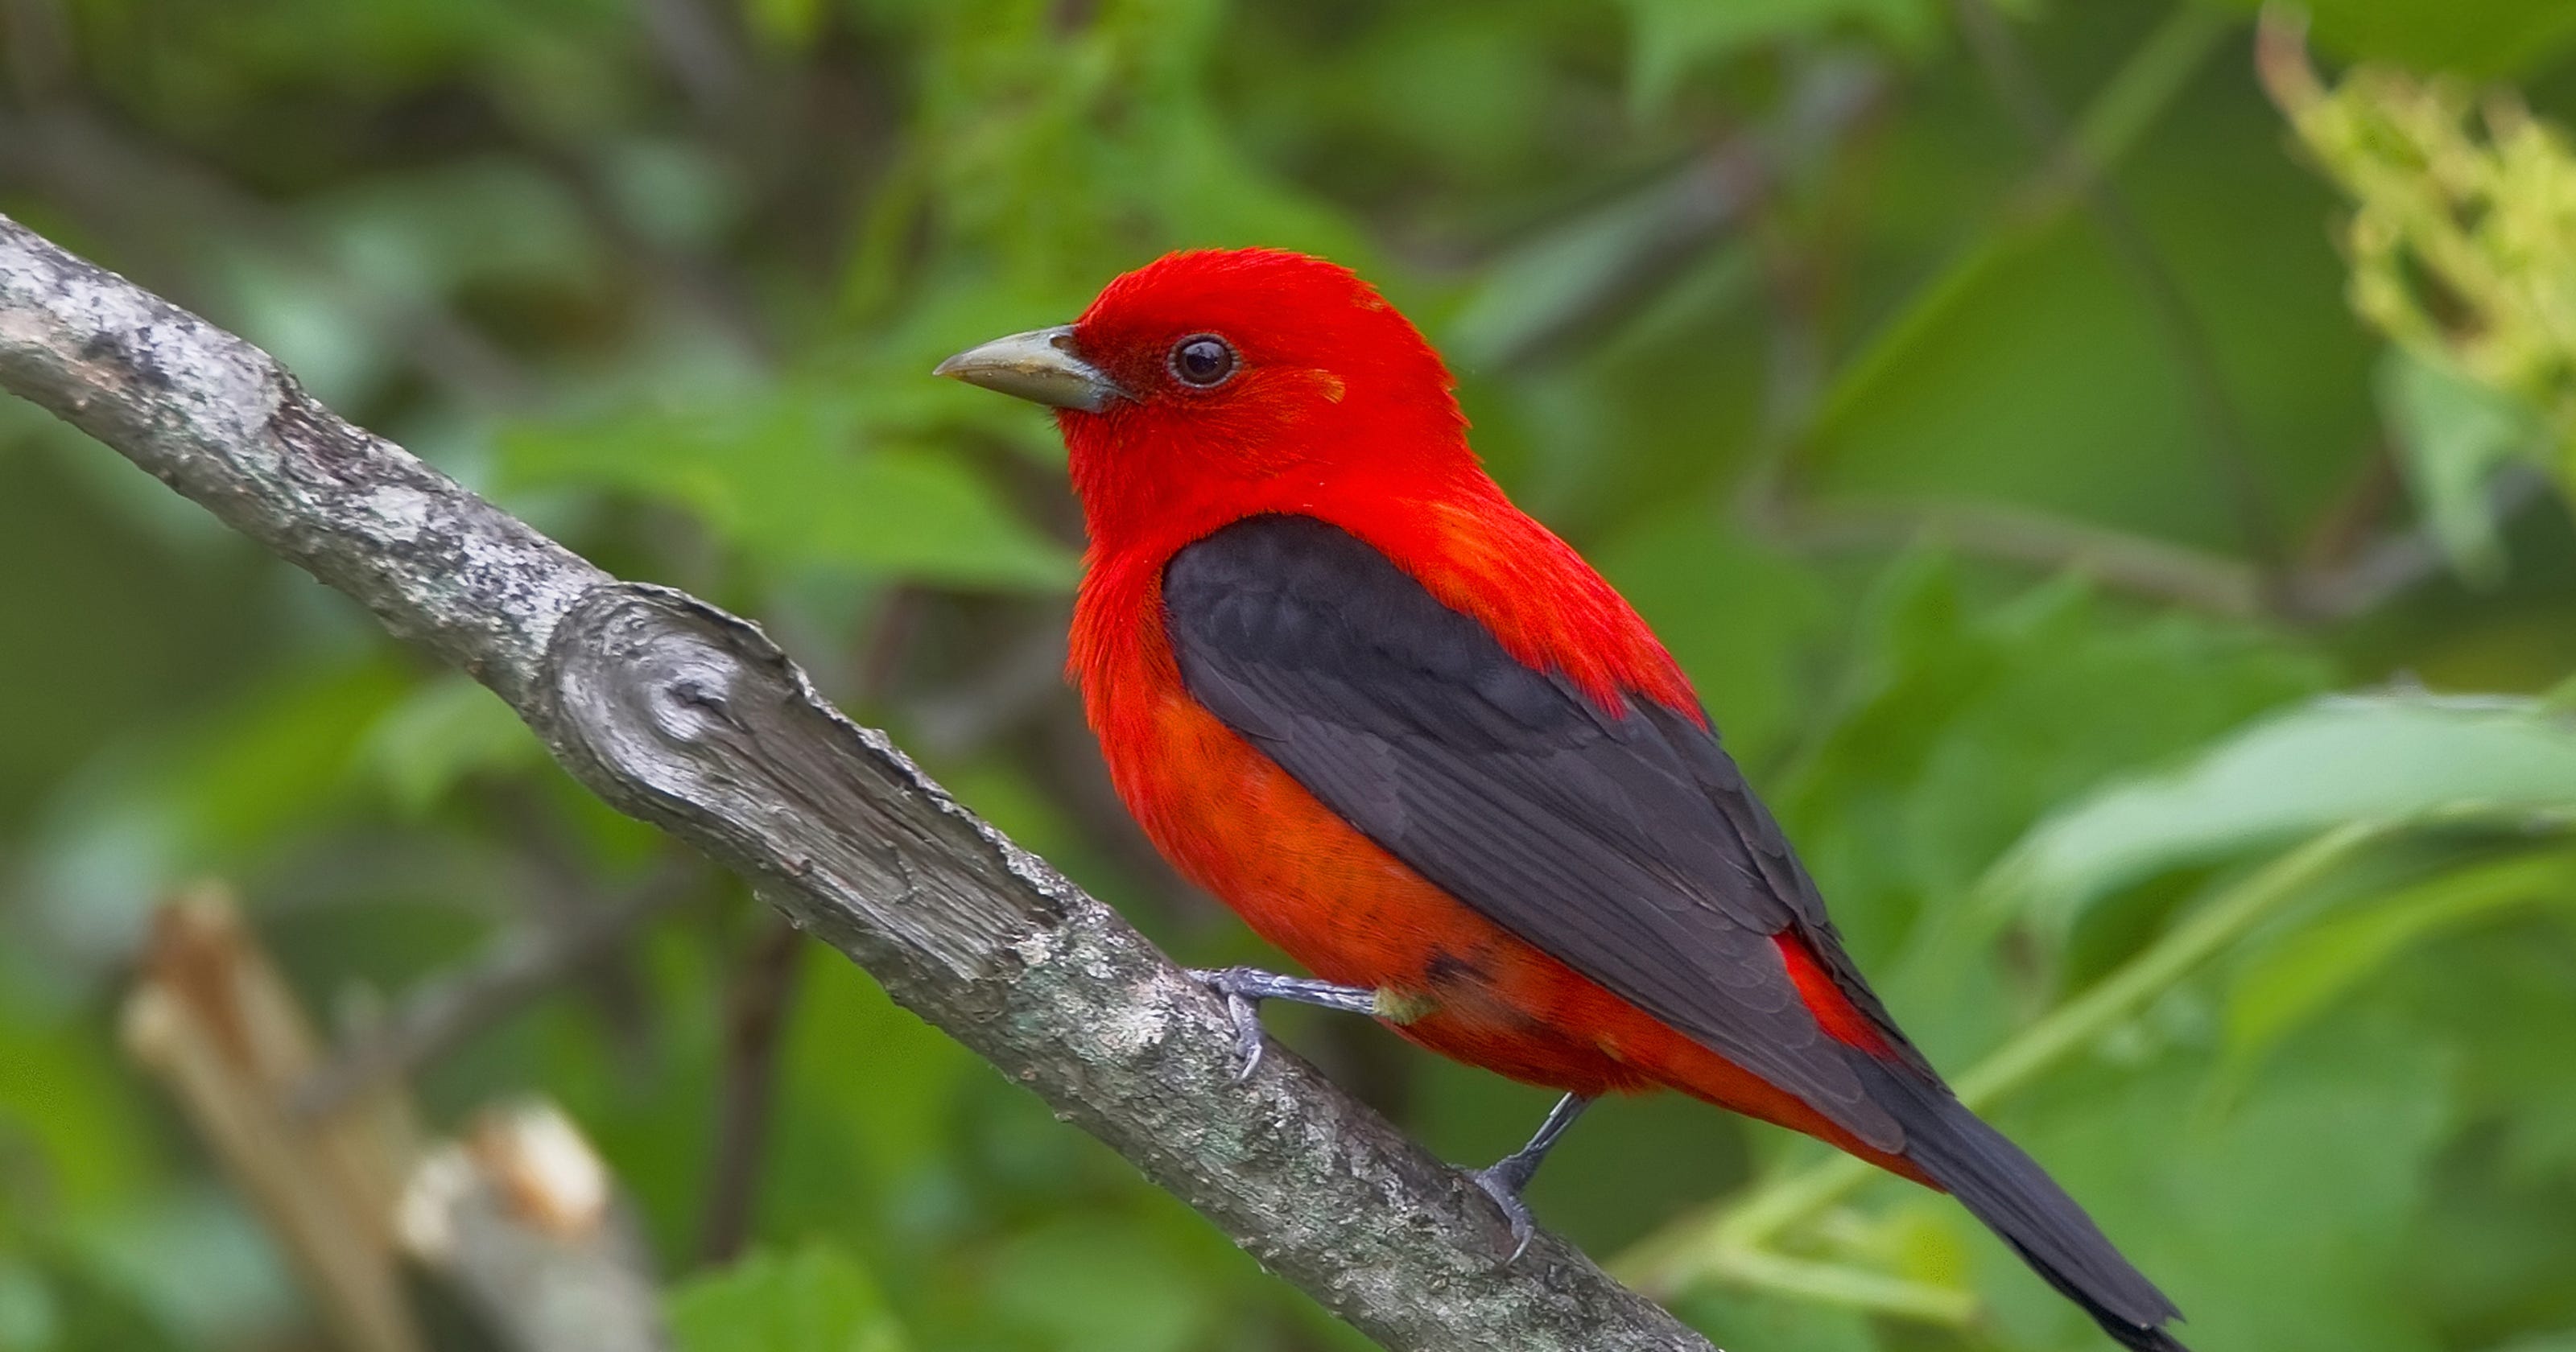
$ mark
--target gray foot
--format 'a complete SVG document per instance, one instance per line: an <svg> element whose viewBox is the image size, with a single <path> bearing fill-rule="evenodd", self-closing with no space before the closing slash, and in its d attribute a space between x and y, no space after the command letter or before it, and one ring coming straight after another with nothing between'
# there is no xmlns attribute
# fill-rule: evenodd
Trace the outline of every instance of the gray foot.
<svg viewBox="0 0 2576 1352"><path fill-rule="evenodd" d="M1261 1001L1279 999L1352 1013L1373 1014L1378 1011L1378 994L1374 989L1338 985L1311 978L1295 977L1248 967L1232 967L1220 969L1189 969L1188 976L1224 999L1235 1031L1240 1067L1235 1077L1237 1084L1248 1080L1260 1065L1266 1043L1258 1012Z"/></svg>
<svg viewBox="0 0 2576 1352"><path fill-rule="evenodd" d="M1534 1238L1535 1224L1522 1195L1552 1147L1593 1100L1569 1093L1554 1105L1530 1141L1517 1151L1490 1166L1470 1172L1470 1178L1494 1202L1508 1226L1514 1244L1504 1265L1516 1263Z"/></svg>

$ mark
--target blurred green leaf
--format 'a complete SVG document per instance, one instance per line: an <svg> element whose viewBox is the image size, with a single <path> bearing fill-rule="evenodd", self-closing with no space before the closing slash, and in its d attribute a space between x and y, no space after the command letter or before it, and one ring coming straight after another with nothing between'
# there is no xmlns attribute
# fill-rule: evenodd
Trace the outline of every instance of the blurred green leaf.
<svg viewBox="0 0 2576 1352"><path fill-rule="evenodd" d="M785 47L800 48L810 46L820 34L828 12L825 0L749 0L746 9L750 24L758 35L768 41Z"/></svg>
<svg viewBox="0 0 2576 1352"><path fill-rule="evenodd" d="M2211 862L2355 821L2409 819L2452 810L2554 815L2576 811L2576 724L2527 700L2392 694L2330 697L2256 723L2180 767L2106 789L2055 813L2033 830L1996 871L1997 892L2034 908L2051 925L2066 926L2108 893L2168 869Z"/></svg>
<svg viewBox="0 0 2576 1352"><path fill-rule="evenodd" d="M428 303L467 286L532 287L597 286L606 259L566 186L534 165L504 156L480 160L452 160L433 168L390 174L345 187L328 198L307 203L304 210L345 277L364 279L367 293L352 300L365 305L383 305L386 292L414 303Z"/></svg>
<svg viewBox="0 0 2576 1352"><path fill-rule="evenodd" d="M2491 499L2492 480L2499 470L2515 462L2545 463L2552 444L2547 427L2532 411L2508 396L2410 348L2392 347L2383 360L2378 385L2383 411L2396 435L2409 481L2432 534L2463 578L2490 586L2502 579L2505 563Z"/></svg>
<svg viewBox="0 0 2576 1352"><path fill-rule="evenodd" d="M97 1028L50 1020L5 998L9 992L0 988L0 1241L15 1223L43 1228L69 1218L130 1204L162 1179L163 1165L151 1134L150 1107L117 1068L113 1044Z"/></svg>
<svg viewBox="0 0 2576 1352"><path fill-rule="evenodd" d="M213 1180L191 1179L147 1195L135 1204L85 1215L67 1229L64 1260L54 1268L64 1287L83 1292L79 1303L95 1312L102 1328L123 1336L142 1323L167 1331L174 1345L187 1348L223 1347L291 1321L298 1299L281 1252L239 1195Z"/></svg>
<svg viewBox="0 0 2576 1352"><path fill-rule="evenodd" d="M1867 338L1828 382L1799 461L1806 482L1826 498L2005 501L2205 548L2244 549L2228 477L2247 473L2269 489L2275 509L2302 516L2331 502L2350 472L2353 445L2376 431L2368 407L2341 393L2366 376L2376 349L2362 340L2339 293L2345 268L2316 228L2317 197L2279 172L2279 152L2219 132L2251 106L2213 96L2208 71L2236 39L2204 9L2173 6L2143 39L2105 24L2088 28L2121 64L2072 121L2069 150L2113 176L2199 332L2187 356L2144 281L2090 220L2070 179L1938 141L1901 152L1934 178L1893 177L1919 195L1984 204L1965 218L1937 218L1920 246L1945 252L1868 320ZM2216 365L2245 440L2261 448L2258 466L2219 467L2188 373L2192 361Z"/></svg>
<svg viewBox="0 0 2576 1352"><path fill-rule="evenodd" d="M950 456L927 450L886 450L854 466L848 486L853 500L819 504L814 516L799 523L821 557L831 542L842 542L854 559L928 580L953 584L1038 589L1061 589L1073 581L1073 561L1067 550L1040 536L1008 511L985 481ZM791 517L782 501L773 517L784 523Z"/></svg>
<svg viewBox="0 0 2576 1352"><path fill-rule="evenodd" d="M2034 150L1935 0L1422 0L1403 6L1192 0L40 0L8 11L0 209L276 348L312 389L625 575L681 579L755 613L839 689L864 632L895 636L875 703L897 729L975 700L1073 575L1049 414L926 375L950 351L1075 315L1106 279L1176 246L1275 243L1352 263L1445 346L1482 453L1521 504L1578 543L1658 627L1824 885L1845 936L1915 1037L1954 1070L2243 889L2202 875L2338 816L2523 764L2437 718L2412 747L2221 772L2317 691L2411 669L2449 689L2544 689L2576 667L2576 537L2553 510L2511 522L2512 577L2470 599L2433 577L2353 621L2279 626L2186 613L1965 538L1948 557L1731 503L1976 519L1993 505L2240 554L2229 477L2267 488L2282 558L2380 558L2397 530L2374 447L2400 432L2420 510L2462 561L2497 556L2479 491L2501 448L2483 410L2392 366L2351 309L2329 187L2301 169L2242 57L2251 3L1997 1L2039 87L2071 115L2067 146ZM456 787L520 775L598 887L624 886L657 838L535 765L533 739L461 679L430 680L368 621L61 424L0 404L0 647L44 656L9 665L0 753L0 1338L70 1350L302 1347L314 1336L258 1223L116 1058L112 995L150 905L180 875L223 872L310 1000L425 978L518 921L526 826ZM2576 1326L2576 947L2522 862L2564 849L2477 825L2386 838L2004 1103L2001 1118L2189 1311L2203 1352L2487 1348ZM970 1352L1314 1352L1363 1342L818 944L787 1008L750 1265L678 1280L690 1344L842 1348L895 1307L910 1345ZM2538 129L2569 120L2571 11L2558 0L2318 0L2322 51L2528 73L2532 122L2465 84L2373 105L2366 159L2429 211L2368 273L2461 368L2540 407L2567 383L2544 338L2565 313L2563 156ZM433 1118L538 1083L581 1115L667 1255L693 1244L750 904L729 887L420 1076ZM1770 1292L1694 1293L1688 1316L1760 1352L2071 1352L2100 1335L1946 1199L1891 1180L1787 1235L1818 1253L1983 1297L1969 1327L1916 1326ZM1272 960L1240 926L1169 887L1107 804L1061 691L937 773L1192 961ZM1604 1252L1772 1159L1824 1151L1676 1098L1607 1108L1540 1184L1547 1212ZM1545 1095L1352 1026L1291 1019L1290 1035L1451 1159L1508 1150ZM2103 890L2062 956L1970 901L1999 858L2073 821L2098 820L2075 884ZM2109 172L2202 338L2189 355L2084 211L2069 155ZM1774 155L1739 229L1710 248L1707 204L1675 184L1749 133ZM1863 123L1793 146L1802 88L1846 60L1888 72ZM2214 468L2184 360L2215 367L2250 457Z"/></svg>
<svg viewBox="0 0 2576 1352"><path fill-rule="evenodd" d="M2534 71L2576 45L2576 11L2555 0L2312 0L2302 6L2318 43L2343 59L2393 62L2423 73L2448 72L2480 77L2521 75ZM2252 0L2230 0L2248 11L2255 7Z"/></svg>
<svg viewBox="0 0 2576 1352"><path fill-rule="evenodd" d="M2457 930L2435 953L2390 966L2345 1008L2398 1007L2452 1039L2461 1061L2463 1098L2485 1135L2478 1151L2476 1184L2513 1208L2537 1207L2542 1215L2567 1216L2555 1200L2576 1176L2576 1067L2565 1054L2565 1030L2576 1023L2576 946L2557 940L2567 927L2534 920ZM2480 1283L2492 1283L2515 1268L2533 1265L2561 1270L2576 1262L2576 1225L2570 1225L2557 1250L2502 1232L2486 1244L2503 1251L2487 1257ZM2474 1273L2482 1265L2472 1256L2466 1265Z"/></svg>
<svg viewBox="0 0 2576 1352"><path fill-rule="evenodd" d="M1674 179L1612 202L1524 244L1493 263L1447 325L1445 349L1461 369L1508 365L1574 335L1597 311L1619 312L1621 297L1676 261L1670 255L1695 244L1706 229L1693 218L1704 210L1705 185L1695 178ZM1712 298L1722 303L1736 302L1754 279L1753 259L1739 254L1731 259L1727 284Z"/></svg>
<svg viewBox="0 0 2576 1352"><path fill-rule="evenodd" d="M2552 851L2463 867L2357 907L2345 907L2291 932L2256 954L2233 975L2226 1013L2226 1051L2233 1065L2247 1071L2289 1033L2346 996L2401 954L2418 950L2443 931L2486 921L2511 907L2576 897L2576 854Z"/></svg>
<svg viewBox="0 0 2576 1352"><path fill-rule="evenodd" d="M1833 607L1826 581L1795 559L1762 547L1723 527L1705 510L1681 508L1638 522L1592 551L1592 559L1654 626L1667 647L1691 675L1734 755L1752 765L1766 765L1792 731L1791 720L1804 704L1812 665L1830 629Z"/></svg>
<svg viewBox="0 0 2576 1352"><path fill-rule="evenodd" d="M963 1179L966 1122L962 1094L980 1070L973 1055L892 1002L878 985L836 953L814 944L805 956L798 1016L787 1035L782 1062L782 1121L772 1148L777 1186L766 1200L766 1214L782 1234L830 1232L888 1264L893 1256L914 1259L932 1236L951 1237L970 1220L971 1197Z"/></svg>
<svg viewBox="0 0 2576 1352"><path fill-rule="evenodd" d="M640 493L693 510L724 541L753 559L784 567L847 566L959 587L1051 590L1071 584L1072 556L1016 517L989 483L948 450L871 444L862 415L847 399L795 387L733 401L711 401L653 414L624 415L586 424L529 425L514 429L502 440L505 479L519 488L610 487Z"/></svg>
<svg viewBox="0 0 2576 1352"><path fill-rule="evenodd" d="M47 1254L44 1261L15 1261L0 1257L0 1352L178 1352L185 1345L128 1296L63 1254Z"/></svg>
<svg viewBox="0 0 2576 1352"><path fill-rule="evenodd" d="M2133 280L2080 219L2036 220L2016 214L1959 257L1843 369L1824 398L1800 461L1820 496L1866 502L1975 499L2015 503L2080 520L2214 549L2239 544L2180 360ZM2251 267L2251 258L2296 252L2296 244L2268 241L2211 268L2233 273L2234 302L2209 305L2207 321L2227 351L2245 350L2269 378L2300 383L2346 375L2363 352L2337 307L2260 297L2291 291L2300 270ZM2268 474L2297 469L2303 494L2323 486L2309 464L2340 465L2368 420L2349 406L2262 426ZM2319 272L2333 266L2327 248L2314 245ZM2213 237L2203 245L2214 253L2229 246Z"/></svg>
<svg viewBox="0 0 2576 1352"><path fill-rule="evenodd" d="M1778 1296L1729 1290L1681 1302L1676 1312L1722 1347L1759 1349L1763 1352L1879 1352L1884 1345L1872 1332L1868 1318L1859 1312L1822 1307Z"/></svg>
<svg viewBox="0 0 2576 1352"><path fill-rule="evenodd" d="M758 1252L723 1270L696 1276L672 1290L667 1299L671 1327L679 1352L902 1352L910 1344L867 1272L849 1254L821 1243L809 1243L788 1253Z"/></svg>
<svg viewBox="0 0 2576 1352"><path fill-rule="evenodd" d="M2366 1352L2430 1352L2439 1345L2408 1302L2403 1256L2428 1190L2426 1168L2454 1121L2452 1058L2438 1041L2380 1013L2368 1013L2296 1038L2245 1095L2221 1111L2193 1111L2207 1063L2181 1047L2147 1066L2097 1062L2085 1073L2063 1077L1999 1123L2046 1164L2132 1257L2189 1313L2192 1345L2221 1350L2322 1346ZM1977 1234L1978 1278L2016 1346L2090 1347L2100 1335L1990 1239Z"/></svg>
<svg viewBox="0 0 2576 1352"><path fill-rule="evenodd" d="M0 1259L0 1348L8 1352L37 1352L56 1344L57 1315L52 1294L41 1273L25 1263Z"/></svg>
<svg viewBox="0 0 2576 1352"><path fill-rule="evenodd" d="M365 735L364 754L400 810L417 817L436 804L461 780L477 773L514 772L542 764L545 756L534 735L507 704L471 678L452 673L426 681L378 719Z"/></svg>
<svg viewBox="0 0 2576 1352"><path fill-rule="evenodd" d="M1889 570L1870 601L1839 687L1824 700L1828 716L1776 787L1757 779L1783 813L1864 960L1893 950L1923 906L1957 918L1955 903L2045 814L2107 779L2198 746L2263 710L2317 690L2327 675L2316 662L2243 627L2183 614L2144 616L2116 607L2073 578L2042 584L1998 604L1975 594L1955 557L1920 551Z"/></svg>
<svg viewBox="0 0 2576 1352"><path fill-rule="evenodd" d="M350 807L347 791L366 733L405 695L408 679L392 661L369 660L282 673L225 709L174 756L164 787L178 818L185 865L204 867L275 843L297 828L309 829L334 820Z"/></svg>
<svg viewBox="0 0 2576 1352"><path fill-rule="evenodd" d="M2576 1329L2564 1333L2539 1335L2515 1339L2492 1348L2488 1352L2576 1352Z"/></svg>
<svg viewBox="0 0 2576 1352"><path fill-rule="evenodd" d="M1624 0L1633 29L1631 79L1633 104L1642 111L1659 110L1686 77L1700 67L1760 43L1795 37L1813 37L1844 26L1861 29L1890 45L1909 50L1924 48L1938 30L1941 10L1929 0L1710 0Z"/></svg>
<svg viewBox="0 0 2576 1352"><path fill-rule="evenodd" d="M1198 1264L1173 1252L1153 1231L1113 1216L1063 1221L1015 1238L996 1255L991 1297L998 1311L1061 1352L1183 1352L1213 1333L1211 1290L1193 1273Z"/></svg>

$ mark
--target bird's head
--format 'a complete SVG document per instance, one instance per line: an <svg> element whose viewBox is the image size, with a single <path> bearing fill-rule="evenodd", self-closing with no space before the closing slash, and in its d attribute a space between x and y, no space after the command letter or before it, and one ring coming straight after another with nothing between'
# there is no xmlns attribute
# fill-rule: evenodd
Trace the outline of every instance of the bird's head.
<svg viewBox="0 0 2576 1352"><path fill-rule="evenodd" d="M950 357L936 373L1054 407L1071 456L1071 469L1096 538L1130 517L1168 517L1182 499L1210 502L1286 478L1320 481L1345 475L1474 472L1449 374L1420 332L1350 269L1310 256L1268 248L1176 252L1110 282L1073 324L1005 337Z"/></svg>

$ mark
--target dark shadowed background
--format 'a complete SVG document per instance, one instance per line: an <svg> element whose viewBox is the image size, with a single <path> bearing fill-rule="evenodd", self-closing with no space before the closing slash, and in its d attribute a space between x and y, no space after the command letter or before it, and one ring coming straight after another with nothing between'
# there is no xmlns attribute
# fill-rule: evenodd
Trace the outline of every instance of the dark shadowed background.
<svg viewBox="0 0 2576 1352"><path fill-rule="evenodd" d="M1197 965L1276 960L1156 861L1115 804L1058 666L1080 532L1045 418L926 371L969 342L1069 318L1109 276L1180 245L1271 243L1331 255L1378 281L1451 358L1480 450L1520 501L1578 544L1656 622L1795 837L1897 1015L2178 1299L2200 1352L2576 1350L2576 724L2576 531L2576 158L2546 121L2576 119L2576 11L2561 0L2326 0L2305 58L2277 15L2261 67L2249 8L2136 0L1438 0L1397 6L1162 0L0 0L0 210L269 347L326 400L628 576L680 584L762 620L859 719L885 727L957 793ZM159 906L218 884L349 1073L399 1089L428 1137L533 1094L562 1106L633 1202L685 1352L1287 1352L1361 1345L1207 1226L720 878L563 780L501 704L26 404L0 399L0 1352L358 1347L273 1229L259 1178L226 1167L118 1031ZM1888 1180L1840 1190L1820 1146L1662 1099L1595 1112L1534 1189L1537 1213L1739 1352L2098 1349L2101 1338L1948 1201ZM1280 1009L1284 1037L1448 1157L1480 1163L1518 1144L1549 1096L1419 1055L1363 1022ZM485 1346L456 1302L425 1281L402 1303L437 1348ZM434 1032L372 1061L346 1050L428 1011Z"/></svg>

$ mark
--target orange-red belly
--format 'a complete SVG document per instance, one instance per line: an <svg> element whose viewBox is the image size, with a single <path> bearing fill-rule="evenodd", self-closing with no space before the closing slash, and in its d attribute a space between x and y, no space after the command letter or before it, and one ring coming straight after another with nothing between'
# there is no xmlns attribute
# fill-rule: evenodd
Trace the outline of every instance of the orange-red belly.
<svg viewBox="0 0 2576 1352"><path fill-rule="evenodd" d="M1325 981L1390 990L1430 1011L1394 1030L1422 1046L1519 1080L1586 1095L1672 1087L1721 1106L1826 1139L1839 1147L1911 1175L1914 1169L1871 1150L1800 1101L1735 1066L1466 906L1362 835L1269 759L1183 694L1149 697L1128 710L1151 735L1106 739L1114 782L1146 831L1182 872L1235 909L1254 930Z"/></svg>

